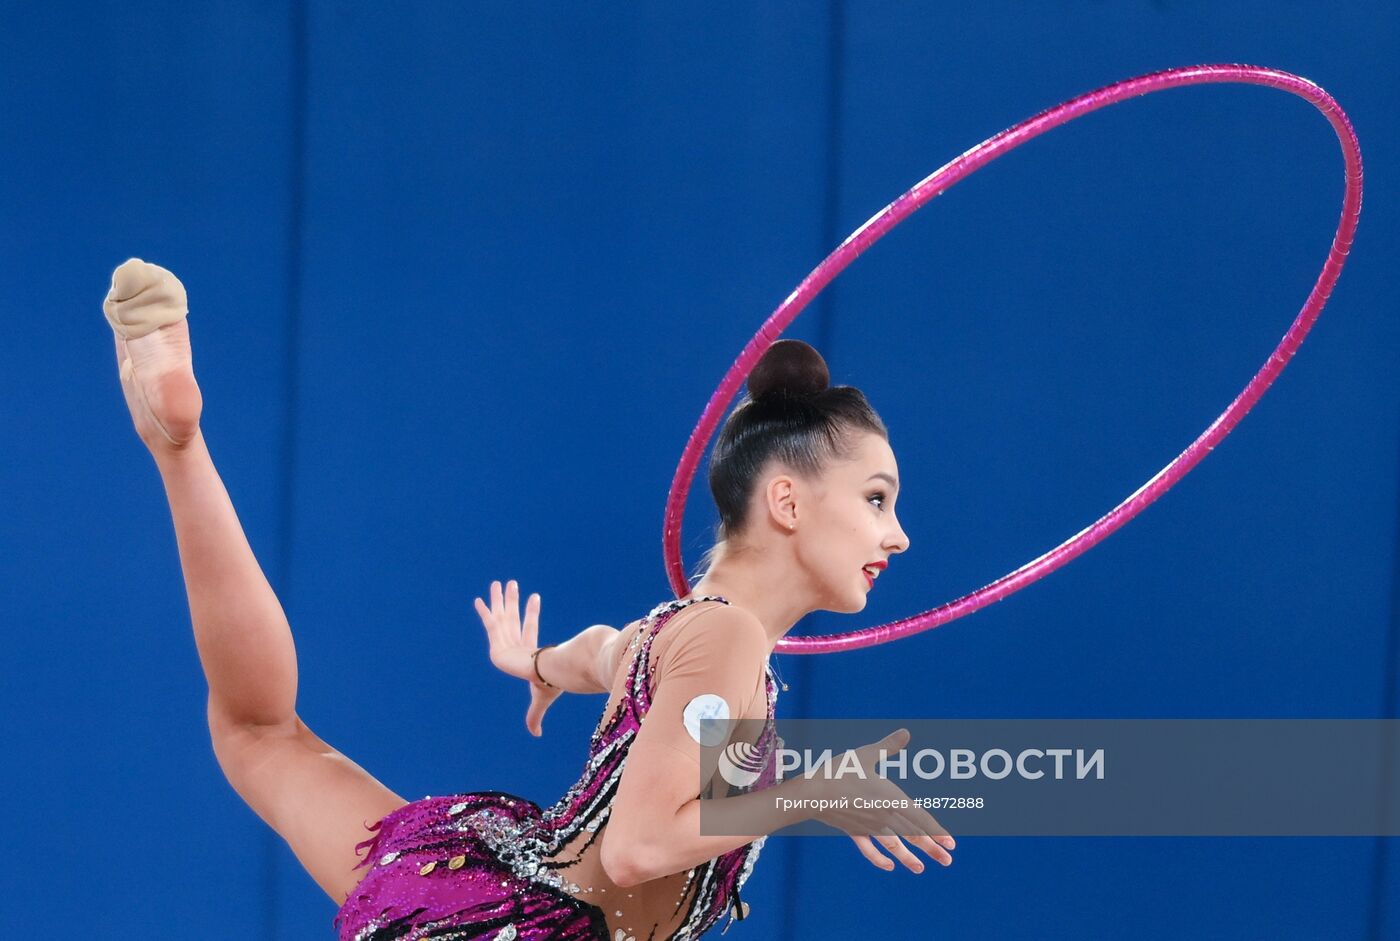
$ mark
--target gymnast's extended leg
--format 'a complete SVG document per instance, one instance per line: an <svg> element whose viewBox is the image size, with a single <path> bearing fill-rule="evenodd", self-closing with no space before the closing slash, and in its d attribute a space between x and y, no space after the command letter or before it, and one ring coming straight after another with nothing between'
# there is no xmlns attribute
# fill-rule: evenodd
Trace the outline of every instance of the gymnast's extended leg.
<svg viewBox="0 0 1400 941"><path fill-rule="evenodd" d="M138 435L153 455L163 481L173 519L198 654L209 685L208 720L216 758L230 783L251 808L283 837L316 882L340 905L363 874L351 872L358 861L354 845L369 836L364 827L406 802L311 732L296 713L297 663L290 626L247 541L198 425L203 403L193 373L184 287L169 271L133 258L116 270L104 310L114 331L121 383Z"/></svg>

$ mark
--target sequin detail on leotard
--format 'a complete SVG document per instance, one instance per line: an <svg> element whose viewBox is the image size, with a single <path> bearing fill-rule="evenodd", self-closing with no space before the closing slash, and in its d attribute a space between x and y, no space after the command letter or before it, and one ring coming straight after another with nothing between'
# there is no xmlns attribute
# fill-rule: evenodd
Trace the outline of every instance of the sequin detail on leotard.
<svg viewBox="0 0 1400 941"><path fill-rule="evenodd" d="M630 747L651 704L649 654L654 637L676 612L699 601L729 602L716 595L657 604L638 628L626 653L631 655L625 695L591 737L588 758L580 778L556 803L543 810L531 800L496 790L426 798L402 806L368 828L376 834L355 847L368 849L360 867L372 866L334 918L341 941L385 941L389 939L449 941L610 940L605 910L574 895L592 890L571 880L565 870L579 862L608 818ZM766 838L762 837L689 870L674 911L685 909L683 921L667 938L696 939L729 912L724 930L748 913L739 893L753 869ZM766 673L767 719L758 744L761 753L772 758L776 689L771 668ZM756 790L775 784L774 761L768 760ZM568 861L558 858L576 837L584 840ZM655 926L649 935L618 932L637 941L657 941Z"/></svg>

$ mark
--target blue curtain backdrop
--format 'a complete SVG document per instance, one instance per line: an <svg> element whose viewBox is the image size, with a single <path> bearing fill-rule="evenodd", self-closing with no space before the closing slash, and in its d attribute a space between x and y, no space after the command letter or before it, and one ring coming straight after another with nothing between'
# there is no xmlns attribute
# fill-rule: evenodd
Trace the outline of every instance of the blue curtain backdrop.
<svg viewBox="0 0 1400 941"><path fill-rule="evenodd" d="M1261 63L1313 78L1350 111L1365 153L1368 186L1357 242L1334 296L1298 355L1246 420L1174 490L1093 552L1003 603L897 645L824 658L781 657L780 717L1396 717L1397 464L1400 422L1396 288L1400 19L1390 3L1171 2L922 4L199 4L5 4L0 251L5 331L0 364L3 537L5 840L0 936L63 930L112 939L329 937L334 905L222 778L209 744L200 674L164 490L126 415L101 304L112 268L134 254L172 269L187 285L206 438L258 558L286 608L299 645L299 711L320 735L407 798L495 787L551 802L578 773L602 697L565 698L535 740L523 728L526 690L490 667L471 599L499 577L543 594L542 635L554 642L591 623L622 624L670 596L660 557L661 512L678 455L711 390L757 326L844 235L950 157L1042 108L1126 76L1203 61ZM786 334L819 344L838 382L861 385L888 422L903 484L900 516L912 540L858 618L814 615L798 633L852 629L927 608L977 588L1077 532L1177 455L1245 385L1299 311L1334 233L1343 185L1334 132L1304 101L1261 87L1205 86L1148 96L1087 117L1002 159L925 208L852 266ZM845 838L772 840L754 876L743 938L1400 937L1400 850L1395 839L962 839L951 870L877 872ZM714 512L701 479L687 513L687 562L707 548Z"/></svg>

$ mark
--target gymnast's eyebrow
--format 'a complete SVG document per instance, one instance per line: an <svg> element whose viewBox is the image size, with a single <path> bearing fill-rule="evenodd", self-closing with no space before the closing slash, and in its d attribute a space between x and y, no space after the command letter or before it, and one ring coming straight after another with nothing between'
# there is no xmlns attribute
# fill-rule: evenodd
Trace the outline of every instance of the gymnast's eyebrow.
<svg viewBox="0 0 1400 941"><path fill-rule="evenodd" d="M868 480L882 479L886 481L897 491L899 487L898 481L890 475L883 472L878 472L872 475Z"/></svg>

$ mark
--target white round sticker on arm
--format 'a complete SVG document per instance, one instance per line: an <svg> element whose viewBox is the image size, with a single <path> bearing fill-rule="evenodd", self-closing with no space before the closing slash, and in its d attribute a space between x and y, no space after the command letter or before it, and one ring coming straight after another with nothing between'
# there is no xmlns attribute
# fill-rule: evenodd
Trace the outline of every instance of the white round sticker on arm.
<svg viewBox="0 0 1400 941"><path fill-rule="evenodd" d="M684 726L692 738L703 746L715 746L723 743L727 729L718 723L713 723L706 727L702 727L701 720L706 719L728 720L730 716L729 708L725 700L717 694L708 693L695 696L686 706L683 713Z"/></svg>

